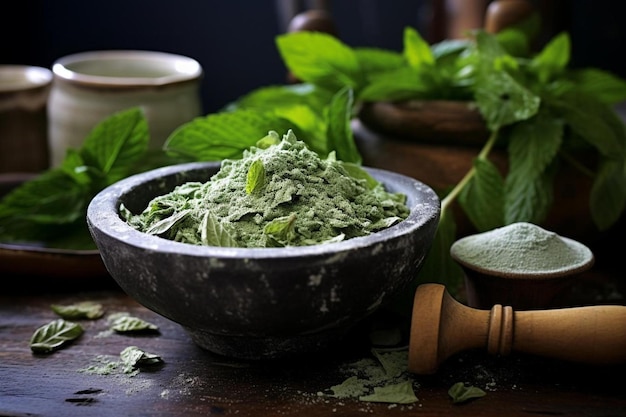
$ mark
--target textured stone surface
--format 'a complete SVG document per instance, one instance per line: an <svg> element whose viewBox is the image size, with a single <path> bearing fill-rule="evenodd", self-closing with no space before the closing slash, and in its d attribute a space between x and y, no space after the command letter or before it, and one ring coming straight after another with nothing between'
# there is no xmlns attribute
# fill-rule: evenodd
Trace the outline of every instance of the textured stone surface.
<svg viewBox="0 0 626 417"><path fill-rule="evenodd" d="M119 285L131 296L148 308L182 325L200 346L228 356L250 358L278 357L322 348L380 307L415 277L434 237L439 217L440 202L433 190L416 180L390 172L369 169L370 173L391 191L405 193L411 213L406 220L381 232L336 243L301 247L275 248L231 248L188 245L145 234L130 227L119 217L118 208L121 202L133 212L141 211L152 198L188 181L205 181L220 168L217 163L194 163L163 168L125 179L104 190L93 199L88 209L87 222L107 269Z"/></svg>

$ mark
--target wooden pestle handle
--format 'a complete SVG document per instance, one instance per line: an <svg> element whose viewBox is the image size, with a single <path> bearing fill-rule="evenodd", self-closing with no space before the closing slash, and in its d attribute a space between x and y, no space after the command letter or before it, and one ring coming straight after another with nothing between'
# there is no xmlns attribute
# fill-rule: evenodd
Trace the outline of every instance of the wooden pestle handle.
<svg viewBox="0 0 626 417"><path fill-rule="evenodd" d="M511 307L496 305L490 310L479 310L462 305L450 296L442 284L422 284L416 291L412 316L409 353L409 370L417 374L433 374L440 364L452 355L467 349L486 348L490 354L505 355L515 351L569 361L593 364L612 364L626 362L626 306L610 305L566 308L547 310L514 311Z"/></svg>

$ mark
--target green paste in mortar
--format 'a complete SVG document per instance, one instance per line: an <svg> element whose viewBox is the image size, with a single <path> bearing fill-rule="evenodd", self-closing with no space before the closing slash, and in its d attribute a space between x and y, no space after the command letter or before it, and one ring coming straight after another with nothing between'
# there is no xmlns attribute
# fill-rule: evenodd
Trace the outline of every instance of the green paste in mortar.
<svg viewBox="0 0 626 417"><path fill-rule="evenodd" d="M171 193L154 198L142 213L134 215L121 206L122 215L131 226L141 231L179 242L200 245L239 247L268 247L301 246L339 241L372 233L388 227L406 218L409 213L404 194L387 192L384 187L358 166L337 160L332 152L325 160L307 148L304 142L298 140L291 130L282 138L274 131L244 152L242 159L223 161L219 172L206 182L189 182L176 187Z"/></svg>

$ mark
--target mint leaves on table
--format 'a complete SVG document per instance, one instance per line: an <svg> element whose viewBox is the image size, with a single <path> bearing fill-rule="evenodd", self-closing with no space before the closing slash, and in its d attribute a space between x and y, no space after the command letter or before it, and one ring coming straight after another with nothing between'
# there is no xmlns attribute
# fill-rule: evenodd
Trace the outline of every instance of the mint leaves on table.
<svg viewBox="0 0 626 417"><path fill-rule="evenodd" d="M120 333L143 333L148 332L155 333L159 332L158 326L145 320L123 313L117 313L108 317L107 322L109 323L111 330Z"/></svg>
<svg viewBox="0 0 626 417"><path fill-rule="evenodd" d="M79 324L67 321L63 319L58 319L38 328L31 337L30 344L31 350L35 353L50 353L59 349L68 343L78 338L83 333L83 329Z"/></svg>
<svg viewBox="0 0 626 417"><path fill-rule="evenodd" d="M80 324L68 321L63 318L71 317L76 319L99 320L104 314L104 309L101 304L91 301L83 301L73 304L64 305L54 304L50 307L57 314L64 317L53 321L36 329L31 337L30 346L32 352L38 354L48 354L58 350L77 339L85 332ZM160 356L145 351L135 346L128 346L121 351L119 356L120 360L115 362L107 361L103 363L103 355L99 355L97 359L100 365L93 365L78 371L107 375L121 366L124 373L134 376L139 373L140 368L152 367L165 363ZM111 314L106 321L112 331L122 334L131 334L149 332L158 333L158 326L124 312Z"/></svg>
<svg viewBox="0 0 626 417"><path fill-rule="evenodd" d="M52 304L51 307L54 312L62 318L68 320L73 320L84 319L95 320L101 318L105 312L102 304L91 301L84 301L73 304L67 305Z"/></svg>

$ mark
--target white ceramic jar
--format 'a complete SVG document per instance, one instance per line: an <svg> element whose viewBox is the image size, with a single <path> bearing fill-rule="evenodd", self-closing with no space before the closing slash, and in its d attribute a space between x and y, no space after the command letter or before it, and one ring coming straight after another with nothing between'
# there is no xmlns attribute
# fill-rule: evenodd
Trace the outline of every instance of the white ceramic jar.
<svg viewBox="0 0 626 417"><path fill-rule="evenodd" d="M78 148L93 128L112 113L140 105L146 116L150 132L150 147L154 149L161 148L170 133L181 125L201 115L202 109L200 94L200 84L203 74L202 66L192 58L163 52L134 50L106 50L78 53L60 58L51 66L54 77L48 104L48 136L51 167L58 166L63 160L69 148Z"/></svg>

